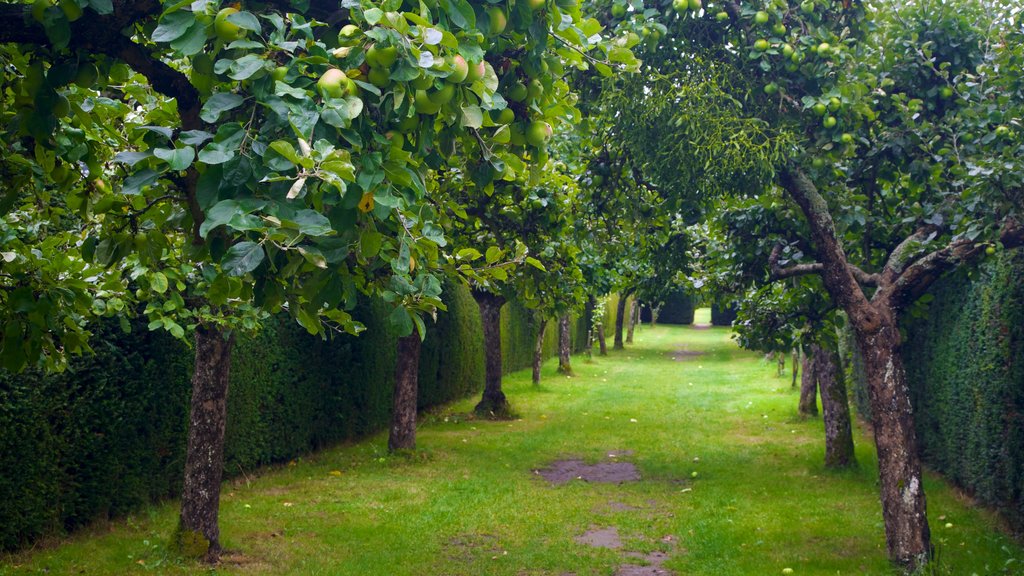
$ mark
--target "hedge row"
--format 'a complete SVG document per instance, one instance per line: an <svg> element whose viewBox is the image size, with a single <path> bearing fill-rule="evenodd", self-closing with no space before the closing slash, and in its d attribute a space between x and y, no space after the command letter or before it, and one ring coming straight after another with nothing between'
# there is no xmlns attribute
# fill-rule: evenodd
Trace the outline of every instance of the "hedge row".
<svg viewBox="0 0 1024 576"><path fill-rule="evenodd" d="M905 358L923 456L928 464L981 501L1000 510L1017 531L1024 529L1024 250L1013 250L995 258L970 273L964 270L940 280L931 291L933 298L926 312L906 322ZM855 398L863 414L868 414L863 379L858 380Z"/></svg>
<svg viewBox="0 0 1024 576"><path fill-rule="evenodd" d="M722 326L731 327L735 321L737 316L737 307L733 304L724 307L714 302L711 307L711 322L713 326Z"/></svg>
<svg viewBox="0 0 1024 576"><path fill-rule="evenodd" d="M176 496L183 468L192 363L192 350L165 334L148 332L142 324L126 335L114 324L100 328L93 342L97 355L76 359L64 374L0 374L0 550L17 549L44 535L65 532L97 519L122 515L152 500ZM363 303L354 313L369 329L359 337L336 337L326 342L311 336L289 319L269 320L258 334L239 339L232 357L224 470L232 476L264 464L284 461L318 448L386 428L390 414L396 344L383 303ZM425 409L477 391L483 383L483 342L478 309L468 290L456 286L446 291L447 311L432 325L420 357L419 406ZM528 367L533 344L527 310L513 303L503 313L507 371ZM557 329L551 324L545 352L554 354ZM576 343L581 346L586 336L577 323Z"/></svg>
<svg viewBox="0 0 1024 576"><path fill-rule="evenodd" d="M689 325L694 322L695 304L694 299L684 289L680 289L673 292L667 296L658 316L658 324L664 324ZM645 307L641 312L641 321L646 322L651 322L651 313L649 307Z"/></svg>

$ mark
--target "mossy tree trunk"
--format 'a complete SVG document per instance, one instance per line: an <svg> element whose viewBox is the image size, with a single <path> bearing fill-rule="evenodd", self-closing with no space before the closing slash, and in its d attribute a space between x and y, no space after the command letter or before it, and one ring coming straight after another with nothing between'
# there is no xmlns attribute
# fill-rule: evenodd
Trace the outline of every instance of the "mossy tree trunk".
<svg viewBox="0 0 1024 576"><path fill-rule="evenodd" d="M541 380L541 370L543 359L543 347L548 320L539 312L535 311L533 314L536 327L536 334L533 352L532 363L532 381L534 385L538 385Z"/></svg>
<svg viewBox="0 0 1024 576"><path fill-rule="evenodd" d="M500 310L505 301L504 297L482 290L473 290L473 296L479 307L481 315L485 353L485 386L481 400L474 409L480 414L494 416L506 414L510 409L505 395L502 390L502 367Z"/></svg>
<svg viewBox="0 0 1024 576"><path fill-rule="evenodd" d="M639 312L639 304L635 299L630 303L629 318L625 342L631 344L633 343L636 323Z"/></svg>
<svg viewBox="0 0 1024 576"><path fill-rule="evenodd" d="M605 328L603 324L599 324L596 328L596 332L599 346L599 356L607 356L608 352L607 349L605 333Z"/></svg>
<svg viewBox="0 0 1024 576"><path fill-rule="evenodd" d="M810 350L805 350L802 360L802 370L800 396L798 408L798 412L801 416L808 417L817 416L818 412L817 405L817 399L818 377L815 370L816 366L814 362L814 348Z"/></svg>
<svg viewBox="0 0 1024 576"><path fill-rule="evenodd" d="M615 328L613 349L618 350L624 349L624 341L623 337L626 307L627 301L632 292L630 289L621 293L616 308Z"/></svg>
<svg viewBox="0 0 1024 576"><path fill-rule="evenodd" d="M855 460L850 411L845 383L837 352L817 345L813 345L814 370L820 391L826 439L825 464L827 468L843 468L855 465Z"/></svg>
<svg viewBox="0 0 1024 576"><path fill-rule="evenodd" d="M180 550L190 556L203 556L207 562L216 563L222 550L219 538L219 500L223 470L224 442L227 414L227 397L234 336L216 327L200 327L195 330L195 364L192 382L192 393L179 525L176 540Z"/></svg>
<svg viewBox="0 0 1024 576"><path fill-rule="evenodd" d="M571 323L570 315L567 313L560 316L558 324L559 360L558 372L567 375L573 375L571 364Z"/></svg>
<svg viewBox="0 0 1024 576"><path fill-rule="evenodd" d="M792 375L791 388L796 389L798 378L800 371L799 367L801 360L801 351L800 346L793 348L791 356Z"/></svg>
<svg viewBox="0 0 1024 576"><path fill-rule="evenodd" d="M412 450L416 448L416 432L419 364L422 341L415 330L412 334L398 339L393 404L388 444L389 451Z"/></svg>

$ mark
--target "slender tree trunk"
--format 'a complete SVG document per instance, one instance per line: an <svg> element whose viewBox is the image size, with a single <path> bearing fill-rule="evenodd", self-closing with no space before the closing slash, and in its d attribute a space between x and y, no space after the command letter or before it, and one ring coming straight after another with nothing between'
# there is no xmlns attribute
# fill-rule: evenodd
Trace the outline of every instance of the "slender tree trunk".
<svg viewBox="0 0 1024 576"><path fill-rule="evenodd" d="M932 553L919 451L903 360L899 350L899 330L894 320L889 320L876 332L856 331L858 345L864 358L872 415L872 422L878 454L882 504L888 550L893 561L906 568L913 569L927 563Z"/></svg>
<svg viewBox="0 0 1024 576"><path fill-rule="evenodd" d="M801 350L799 346L793 349L792 354L792 377L791 388L796 389L798 378L800 372L799 367L801 356Z"/></svg>
<svg viewBox="0 0 1024 576"><path fill-rule="evenodd" d="M801 386L798 413L802 416L806 417L811 416L817 416L818 412L817 405L817 398L818 376L815 369L814 347L809 350L805 350L803 355L802 364Z"/></svg>
<svg viewBox="0 0 1024 576"><path fill-rule="evenodd" d="M198 327L195 332L195 366L192 382L192 393L179 525L175 540L180 550L188 556L203 556L207 562L217 562L222 549L219 538L218 512L223 466L224 438L227 414L227 398L232 350L234 337L218 328Z"/></svg>
<svg viewBox="0 0 1024 576"><path fill-rule="evenodd" d="M633 342L634 332L637 318L639 311L638 301L634 300L631 303L629 313L629 318L625 342L632 344Z"/></svg>
<svg viewBox="0 0 1024 576"><path fill-rule="evenodd" d="M608 354L605 335L604 324L599 324L596 329L599 346L599 356L607 356Z"/></svg>
<svg viewBox="0 0 1024 576"><path fill-rule="evenodd" d="M534 312L537 328L537 332L534 346L532 362L532 381L534 385L538 385L541 380L541 370L543 359L543 347L547 325L547 321L539 312Z"/></svg>
<svg viewBox="0 0 1024 576"><path fill-rule="evenodd" d="M623 338L623 333L626 307L626 303L631 293L632 292L622 292L617 303L613 349L618 350L624 349Z"/></svg>
<svg viewBox="0 0 1024 576"><path fill-rule="evenodd" d="M822 409L826 438L825 447L825 465L829 468L843 468L855 465L855 459L849 406L846 388L837 352L817 345L813 345L814 370L821 393Z"/></svg>
<svg viewBox="0 0 1024 576"><path fill-rule="evenodd" d="M774 358L776 362L777 366L777 377L782 377L784 373L785 367L785 355L782 351L778 351L774 353Z"/></svg>
<svg viewBox="0 0 1024 576"><path fill-rule="evenodd" d="M558 372L567 375L573 375L571 364L571 323L569 314L563 314L559 319L558 327L559 335L559 361Z"/></svg>
<svg viewBox="0 0 1024 576"><path fill-rule="evenodd" d="M588 299L585 309L586 326L587 330L586 353L587 361L592 360L592 353L594 334L594 312L596 305L596 299L591 295Z"/></svg>
<svg viewBox="0 0 1024 576"><path fill-rule="evenodd" d="M651 306L651 327L655 327L657 324L658 317L660 313L661 305L657 306Z"/></svg>
<svg viewBox="0 0 1024 576"><path fill-rule="evenodd" d="M481 400L475 407L476 412L486 415L493 415L502 416L508 413L509 407L507 400L502 390L502 365L500 323L500 310L505 301L504 297L481 290L474 290L473 295L478 304L481 314L484 339L485 357L485 386Z"/></svg>
<svg viewBox="0 0 1024 576"><path fill-rule="evenodd" d="M419 364L421 348L421 337L414 331L411 335L398 338L396 369L392 416L388 444L389 451L412 450L416 448L416 430Z"/></svg>

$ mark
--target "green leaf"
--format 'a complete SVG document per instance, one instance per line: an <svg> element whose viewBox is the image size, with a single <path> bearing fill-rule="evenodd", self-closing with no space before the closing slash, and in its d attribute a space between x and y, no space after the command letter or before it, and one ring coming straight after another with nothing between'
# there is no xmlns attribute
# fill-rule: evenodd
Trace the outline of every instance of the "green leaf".
<svg viewBox="0 0 1024 576"><path fill-rule="evenodd" d="M535 258L531 257L527 257L525 260L526 263L541 271L546 272L547 270L541 262Z"/></svg>
<svg viewBox="0 0 1024 576"><path fill-rule="evenodd" d="M259 33L261 31L261 27L259 21L252 13L245 11L240 11L227 16L227 21L235 24L241 28Z"/></svg>
<svg viewBox="0 0 1024 576"><path fill-rule="evenodd" d="M461 260L467 260L472 261L477 259L481 257L481 253L477 250L473 248L465 248L458 251L457 258Z"/></svg>
<svg viewBox="0 0 1024 576"><path fill-rule="evenodd" d="M229 69L228 76L233 79L239 81L248 79L265 66L267 60L260 56L253 54L247 54L232 63Z"/></svg>
<svg viewBox="0 0 1024 576"><path fill-rule="evenodd" d="M301 159L297 152L290 142L283 140L278 140L273 142L269 146L269 148L294 164L300 164Z"/></svg>
<svg viewBox="0 0 1024 576"><path fill-rule="evenodd" d="M184 170L191 165L195 157L195 150L190 146L185 146L187 147L174 149L158 148L153 150L155 156L167 162L171 170L176 171Z"/></svg>
<svg viewBox="0 0 1024 576"><path fill-rule="evenodd" d="M215 123L223 113L239 106L244 102L244 98L238 94L220 92L212 95L203 106L200 115L201 119L208 123Z"/></svg>
<svg viewBox="0 0 1024 576"><path fill-rule="evenodd" d="M408 311L403 307L396 307L389 316L389 321L399 337L407 336L411 334L414 328L412 319Z"/></svg>
<svg viewBox="0 0 1024 576"><path fill-rule="evenodd" d="M362 256L367 259L374 258L379 252L382 246L383 240L383 235L378 232L370 230L364 232L360 237L360 244L359 249Z"/></svg>
<svg viewBox="0 0 1024 576"><path fill-rule="evenodd" d="M233 276L242 276L256 269L262 262L264 258L264 249L260 244L249 241L245 241L234 245L227 251L221 261L221 265L226 274Z"/></svg>
<svg viewBox="0 0 1024 576"><path fill-rule="evenodd" d="M152 34L151 38L154 42L163 43L168 43L183 36L196 20L194 14L189 11L180 10L172 13L167 14L160 19L159 24Z"/></svg>
<svg viewBox="0 0 1024 576"><path fill-rule="evenodd" d="M323 215L313 210L304 209L298 211L290 221L295 223L299 232L312 236L321 236L329 234L333 229L328 219Z"/></svg>
<svg viewBox="0 0 1024 576"><path fill-rule="evenodd" d="M502 254L502 250L496 246L490 246L486 251L485 259L488 264L492 264L496 262L501 258Z"/></svg>
<svg viewBox="0 0 1024 576"><path fill-rule="evenodd" d="M103 15L108 15L113 13L113 7L112 0L89 0L89 4L98 14Z"/></svg>
<svg viewBox="0 0 1024 576"><path fill-rule="evenodd" d="M482 125L483 119L483 110L478 106L474 105L462 106L462 115L460 123L463 127L479 129Z"/></svg>
<svg viewBox="0 0 1024 576"><path fill-rule="evenodd" d="M156 272L150 276L150 285L153 290L161 294L167 291L169 286L167 276L161 272Z"/></svg>

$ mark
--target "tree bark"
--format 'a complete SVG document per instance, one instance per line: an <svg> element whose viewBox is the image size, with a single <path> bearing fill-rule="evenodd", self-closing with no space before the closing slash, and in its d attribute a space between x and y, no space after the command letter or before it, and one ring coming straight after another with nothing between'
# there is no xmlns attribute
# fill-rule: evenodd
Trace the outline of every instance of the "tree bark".
<svg viewBox="0 0 1024 576"><path fill-rule="evenodd" d="M216 327L198 327L195 332L195 358L186 455L179 524L176 540L180 551L190 556L203 556L207 562L216 563L222 550L219 538L218 514L223 465L224 438L227 414L227 398L232 349L235 338Z"/></svg>
<svg viewBox="0 0 1024 576"><path fill-rule="evenodd" d="M559 319L558 329L559 333L559 361L558 372L567 375L573 375L571 364L571 320L569 314L563 314Z"/></svg>
<svg viewBox="0 0 1024 576"><path fill-rule="evenodd" d="M660 312L661 306L651 306L651 327L656 327L658 318Z"/></svg>
<svg viewBox="0 0 1024 576"><path fill-rule="evenodd" d="M476 412L484 415L497 416L504 416L509 412L509 406L507 400L502 390L502 364L500 326L500 310L505 301L504 297L481 290L474 290L473 295L478 304L481 314L484 339L485 357L485 386L481 400L475 407Z"/></svg>
<svg viewBox="0 0 1024 576"><path fill-rule="evenodd" d="M634 333L637 317L639 313L638 301L634 300L631 303L629 313L629 318L625 342L631 344L633 343Z"/></svg>
<svg viewBox="0 0 1024 576"><path fill-rule="evenodd" d="M872 415L872 422L878 455L882 505L886 531L887 546L892 560L903 567L912 570L927 563L932 553L919 451L905 370L899 348L900 336L895 320L884 323L877 332L856 331L858 346L864 358Z"/></svg>
<svg viewBox="0 0 1024 576"><path fill-rule="evenodd" d="M623 338L624 320L626 304L631 292L622 292L617 303L613 349L618 350L624 349Z"/></svg>
<svg viewBox="0 0 1024 576"><path fill-rule="evenodd" d="M422 343L419 335L415 330L412 334L398 339L393 407L388 445L389 451L406 450L414 450L416 446L416 432L419 364Z"/></svg>
<svg viewBox="0 0 1024 576"><path fill-rule="evenodd" d="M803 417L817 416L818 412L817 405L817 398L818 376L815 369L816 367L815 363L814 348L810 350L805 350L802 361L802 368L800 398L798 408L798 413Z"/></svg>
<svg viewBox="0 0 1024 576"><path fill-rule="evenodd" d="M596 329L599 346L599 356L607 356L608 354L605 335L604 324L599 324Z"/></svg>
<svg viewBox="0 0 1024 576"><path fill-rule="evenodd" d="M791 360L792 368L792 375L791 388L795 389L797 384L798 378L800 372L799 365L800 365L801 353L800 347L795 347L792 352Z"/></svg>
<svg viewBox="0 0 1024 576"><path fill-rule="evenodd" d="M826 437L825 448L825 466L829 468L845 468L855 464L854 446L852 435L851 419L846 388L837 352L813 344L813 369L817 379L821 395L823 417Z"/></svg>
<svg viewBox="0 0 1024 576"><path fill-rule="evenodd" d="M591 295L588 299L585 309L586 326L587 330L586 353L586 357L588 361L592 359L592 353L594 334L594 312L596 305L596 299Z"/></svg>
<svg viewBox="0 0 1024 576"><path fill-rule="evenodd" d="M782 377L784 373L786 360L784 352L778 351L774 353L774 358L776 362L777 368L777 377Z"/></svg>
<svg viewBox="0 0 1024 576"><path fill-rule="evenodd" d="M538 385L541 380L541 370L543 359L543 347L547 324L547 320L539 313L535 313L535 321L537 324L537 333L533 352L532 367L532 381L534 385Z"/></svg>

